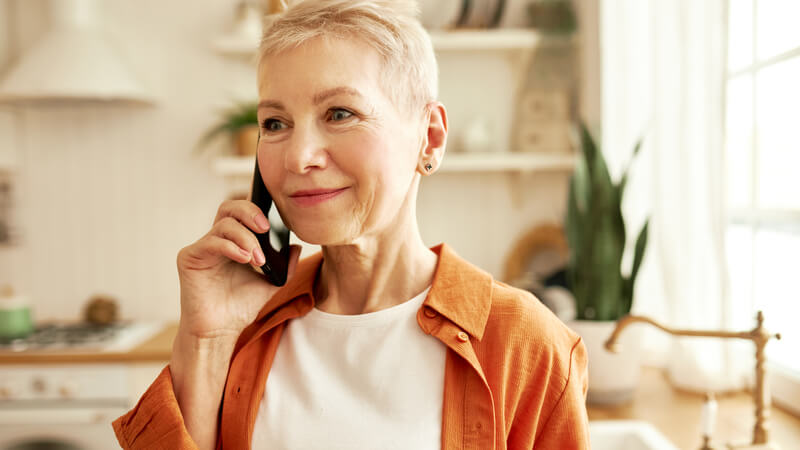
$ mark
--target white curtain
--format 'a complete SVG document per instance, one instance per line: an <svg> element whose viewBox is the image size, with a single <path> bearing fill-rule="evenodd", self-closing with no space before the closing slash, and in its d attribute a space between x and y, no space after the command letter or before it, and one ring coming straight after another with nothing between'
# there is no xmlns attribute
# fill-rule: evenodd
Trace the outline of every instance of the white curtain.
<svg viewBox="0 0 800 450"><path fill-rule="evenodd" d="M724 241L725 226L723 145L726 17L724 0L602 0L600 22L602 70L602 145L614 177L629 159L636 139L643 137L644 143L640 156L632 168L624 206L630 236L634 237L646 215L651 217L650 239L645 262L637 282L633 312L650 316L668 326L697 329L749 329L754 323L735 323L726 276ZM753 360L752 345L705 338L674 338L649 329L645 334L646 362L667 367L672 383L686 389L701 391L719 391L742 388L747 381Z"/></svg>

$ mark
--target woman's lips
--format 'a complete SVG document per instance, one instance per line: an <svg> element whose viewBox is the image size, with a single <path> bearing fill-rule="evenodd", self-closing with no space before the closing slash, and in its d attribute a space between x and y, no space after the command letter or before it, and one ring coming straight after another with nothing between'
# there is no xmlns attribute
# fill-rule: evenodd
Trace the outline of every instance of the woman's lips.
<svg viewBox="0 0 800 450"><path fill-rule="evenodd" d="M300 206L312 206L324 202L337 196L348 188L340 188L338 189L324 189L304 190L298 191L290 195L293 202Z"/></svg>

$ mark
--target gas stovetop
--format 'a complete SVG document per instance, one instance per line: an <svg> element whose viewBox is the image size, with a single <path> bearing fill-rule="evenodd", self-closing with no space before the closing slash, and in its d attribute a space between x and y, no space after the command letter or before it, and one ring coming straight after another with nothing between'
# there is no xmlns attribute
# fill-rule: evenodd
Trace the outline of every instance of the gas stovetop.
<svg viewBox="0 0 800 450"><path fill-rule="evenodd" d="M31 334L25 338L8 341L0 341L0 352L45 351L67 350L116 352L129 350L160 330L163 326L157 323L121 322L109 325L99 325L88 323L49 324L40 326Z"/></svg>

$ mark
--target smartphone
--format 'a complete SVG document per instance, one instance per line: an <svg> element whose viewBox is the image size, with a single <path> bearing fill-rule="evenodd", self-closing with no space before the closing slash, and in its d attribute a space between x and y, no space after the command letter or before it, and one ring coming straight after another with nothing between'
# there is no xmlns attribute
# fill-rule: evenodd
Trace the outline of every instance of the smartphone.
<svg viewBox="0 0 800 450"><path fill-rule="evenodd" d="M264 183L261 176L257 158L256 157L251 196L251 201L259 207L270 224L270 229L264 233L256 233L259 244L265 256L265 262L261 267L264 275L274 286L282 286L286 283L290 253L290 231L283 221L276 207L272 207L274 202Z"/></svg>

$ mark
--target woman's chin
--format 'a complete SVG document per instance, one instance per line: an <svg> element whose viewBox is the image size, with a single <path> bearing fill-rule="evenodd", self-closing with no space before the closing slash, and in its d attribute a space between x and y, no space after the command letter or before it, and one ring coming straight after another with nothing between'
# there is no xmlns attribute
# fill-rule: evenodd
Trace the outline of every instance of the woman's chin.
<svg viewBox="0 0 800 450"><path fill-rule="evenodd" d="M324 246L340 245L348 243L352 240L347 234L342 232L340 228L334 226L322 227L312 226L314 227L304 227L300 226L291 230L300 240L309 244Z"/></svg>

